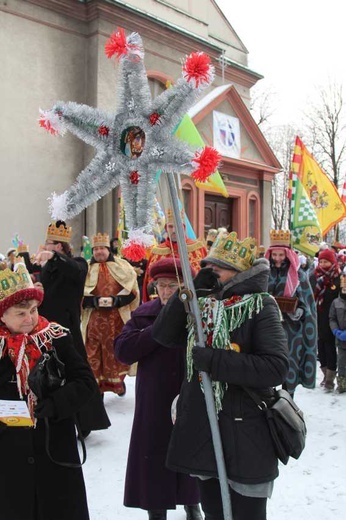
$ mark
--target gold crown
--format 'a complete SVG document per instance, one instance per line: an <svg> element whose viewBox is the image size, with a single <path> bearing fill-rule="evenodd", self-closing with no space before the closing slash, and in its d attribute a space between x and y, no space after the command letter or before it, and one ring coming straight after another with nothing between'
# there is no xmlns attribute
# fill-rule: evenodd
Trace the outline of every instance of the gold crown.
<svg viewBox="0 0 346 520"><path fill-rule="evenodd" d="M29 246L25 244L19 244L17 248L17 254L27 252L29 252Z"/></svg>
<svg viewBox="0 0 346 520"><path fill-rule="evenodd" d="M16 273L8 268L4 270L0 270L0 302L20 290L34 288L32 280L25 266L19 264L17 268Z"/></svg>
<svg viewBox="0 0 346 520"><path fill-rule="evenodd" d="M62 221L58 221L55 223L51 223L48 227L46 236L46 240L69 243L71 239L72 233L72 227L65 227L65 225ZM58 226L56 225L59 224Z"/></svg>
<svg viewBox="0 0 346 520"><path fill-rule="evenodd" d="M165 223L166 225L170 224L174 224L174 217L173 219L174 214L172 209L171 208L167 208L165 211ZM184 209L181 209L180 212L180 216L183 223L185 223L185 218Z"/></svg>
<svg viewBox="0 0 346 520"><path fill-rule="evenodd" d="M92 248L97 247L110 247L110 239L108 234L106 233L103 234L99 232L100 233L98 233L92 237L91 244L91 246Z"/></svg>
<svg viewBox="0 0 346 520"><path fill-rule="evenodd" d="M270 230L270 245L273 246L281 246L290 247L291 239L291 234L289 230L272 230L274 229Z"/></svg>
<svg viewBox="0 0 346 520"><path fill-rule="evenodd" d="M208 258L216 259L221 267L232 268L240 271L244 271L251 267L256 257L257 248L256 245L256 238L248 237L241 241L237 240L237 232L232 232L227 235L219 234L211 248L209 254L204 258L204 263L208 263Z"/></svg>

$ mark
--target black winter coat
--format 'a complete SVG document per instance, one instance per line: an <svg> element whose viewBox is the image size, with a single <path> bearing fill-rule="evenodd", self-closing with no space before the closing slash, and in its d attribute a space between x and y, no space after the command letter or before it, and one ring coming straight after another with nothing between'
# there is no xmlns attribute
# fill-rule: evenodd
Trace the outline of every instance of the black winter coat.
<svg viewBox="0 0 346 520"><path fill-rule="evenodd" d="M87 361L87 356L81 332L81 306L84 290L85 281L88 269L88 265L84 258L79 257L71 258L63 254L55 252L53 258L46 263L42 269L41 274L41 282L44 288L44 299L39 309L40 315L45 317L50 321L54 321L69 329L72 335L74 346L82 357ZM81 409L78 415L79 422L82 430L86 432L92 430L106 429L111 425L105 409L100 392L97 391L87 405Z"/></svg>
<svg viewBox="0 0 346 520"><path fill-rule="evenodd" d="M335 345L335 338L331 331L329 323L329 314L332 303L339 295L340 289L340 275L334 279L332 284L329 286L327 286L323 295L323 300L322 305L317 305L317 313L318 335L318 339L322 340L327 343L331 345Z"/></svg>
<svg viewBox="0 0 346 520"><path fill-rule="evenodd" d="M18 427L8 427L0 422L0 458L1 462L0 479L0 517L5 520L88 520L89 518L82 468L67 468L56 465L48 458L45 447L45 438L46 430L44 420L38 419L36 428ZM56 413L55 418L50 420L50 450L52 457L59 461L78 463L79 459L73 415L91 398L98 388L89 365L77 352L72 343L72 339L69 335L53 341L60 359L65 363L67 383L51 395ZM6 355L0 362L0 399L19 400L14 365Z"/></svg>
<svg viewBox="0 0 346 520"><path fill-rule="evenodd" d="M171 403L179 393L184 374L185 358L182 348L168 349L157 343L152 337L152 326L162 307L158 298L140 306L132 313L132 317L124 326L121 333L115 340L115 356L122 362L128 364L138 362L136 381L136 403L128 457L125 486L124 506L148 509L175 509L177 504L198 504L199 498L196 479L168 470L165 466L165 462L169 441L173 426L171 416Z"/></svg>
<svg viewBox="0 0 346 520"><path fill-rule="evenodd" d="M82 337L80 324L81 320L81 306L84 290L84 286L88 268L87 262L82 257L71 258L63 254L55 252L53 258L46 263L42 269L40 278L44 289L44 298L40 308L40 314L50 321L54 321L69 329L73 337L75 347L82 356L86 359L86 353L84 343Z"/></svg>
<svg viewBox="0 0 346 520"><path fill-rule="evenodd" d="M241 386L251 387L264 397L271 396L273 386L281 385L285 380L288 367L288 357L287 340L279 315L277 304L270 295L263 299L263 309L230 334L230 341L239 344L241 353L231 350L213 350L210 374L212 380L225 382L229 384L222 401L223 408L219 413L219 424L228 479L246 484L257 484L271 481L278 476L278 465L265 417ZM198 378L198 372L194 371L191 382L184 381L177 407L177 419L173 431L166 464L171 469L196 475L217 476L217 472L210 427L206 411L205 401ZM160 343L170 347L186 340L185 324L186 318L182 305L175 294L162 310L153 327L153 336ZM225 285L220 297L224 299L233 295L241 295L266 291L269 273L267 262L260 262L249 270L238 274Z"/></svg>

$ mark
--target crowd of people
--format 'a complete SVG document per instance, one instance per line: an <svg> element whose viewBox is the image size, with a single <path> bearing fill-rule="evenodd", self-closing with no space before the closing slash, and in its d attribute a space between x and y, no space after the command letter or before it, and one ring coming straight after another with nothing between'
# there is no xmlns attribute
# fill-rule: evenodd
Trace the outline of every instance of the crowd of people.
<svg viewBox="0 0 346 520"><path fill-rule="evenodd" d="M32 256L23 243L0 256L0 400L26 402L31 426L13 427L6 417L0 417L0 448L4 469L1 476L3 517L15 520L89 520L87 499L77 447L92 431L106 429L110 424L103 398L106 391L122 399L126 394L126 376L136 375L136 399L124 490L124 506L147 510L149 520L166 520L168 510L183 506L188 520L223 520L223 506L210 426L206 408L202 373L209 374L219 426L234 520L266 520L267 499L271 496L278 473L278 462L264 416L245 390L250 387L268 405L272 402L275 387L284 387L293 397L297 385L315 389L318 362L323 375L321 386L325 392L346 393L346 249L322 243L316 255L310 258L292 249L289 230L271 230L269 248L257 244L251 236L240 241L236 233L223 228L209 230L205 240L185 239L206 348L197 347L196 326L181 297L184 283L173 221L166 224L166 238L138 265L123 258L118 241L101 232L91 237L91 259L73 255L71 247L72 229L63 220L48 224L44 245ZM30 389L30 373L45 352L53 350L65 365L66 375L62 386L43 399ZM17 487L27 490L24 502L16 501ZM18 469L15 473L6 471L13 463ZM54 509L49 505L54 491Z"/></svg>

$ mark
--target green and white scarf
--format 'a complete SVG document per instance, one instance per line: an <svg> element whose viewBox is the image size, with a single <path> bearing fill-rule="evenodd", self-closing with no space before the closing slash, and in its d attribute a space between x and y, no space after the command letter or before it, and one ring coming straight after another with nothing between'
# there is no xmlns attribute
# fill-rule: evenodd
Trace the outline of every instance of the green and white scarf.
<svg viewBox="0 0 346 520"><path fill-rule="evenodd" d="M242 347L230 342L230 333L241 326L245 321L252 318L254 314L258 314L263 309L263 299L270 295L264 291L263 293L247 294L243 296L235 296L222 300L218 300L212 297L198 299L201 316L202 326L205 344L205 348L232 350L240 351ZM187 379L190 383L193 375L193 371L192 348L196 345L195 336L195 329L193 325L193 320L189 318L188 322L187 359ZM212 387L217 414L222 410L222 401L224 394L228 387L227 383L216 381L212 381ZM200 383L202 391L204 392L202 380L200 376Z"/></svg>

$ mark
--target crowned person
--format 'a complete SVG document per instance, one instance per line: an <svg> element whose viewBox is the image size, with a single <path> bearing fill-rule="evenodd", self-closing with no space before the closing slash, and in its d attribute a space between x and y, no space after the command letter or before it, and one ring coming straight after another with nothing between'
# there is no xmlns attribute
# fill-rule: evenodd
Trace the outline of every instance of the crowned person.
<svg viewBox="0 0 346 520"><path fill-rule="evenodd" d="M300 384L305 388L315 388L316 370L317 340L317 323L316 308L313 292L306 273L300 267L299 255L291 249L291 235L289 230L270 230L270 245L265 254L270 263L270 271L268 292L276 298L282 313L284 326L288 339L290 365L286 380L283 386L293 396L296 387Z"/></svg>
<svg viewBox="0 0 346 520"><path fill-rule="evenodd" d="M136 272L127 261L111 253L109 235L105 233L97 233L91 239L92 257L88 264L88 271L85 282L82 317L82 330L89 362L99 386L100 393L112 392L120 396L125 395L126 389L124 379L131 368L115 359L113 343L115 339L120 333L124 325L130 318L131 312L139 306L139 291Z"/></svg>
<svg viewBox="0 0 346 520"><path fill-rule="evenodd" d="M85 486L81 467L76 467L80 463L75 432L75 416L98 390L93 374L86 360L79 355L73 344L73 339L69 330L57 323L49 321L37 312L43 298L43 292L34 285L22 259L15 259L13 273L10 269L0 270L0 403L11 402L11 409L6 413L2 405L0 416L0 454L1 518L8 520L35 520L39 518L54 520L89 520ZM54 349L61 363L65 365L65 383L55 390L44 396L35 395L30 386L30 375L44 353ZM73 467L63 467L64 463Z"/></svg>
<svg viewBox="0 0 346 520"><path fill-rule="evenodd" d="M179 254L177 241L176 230L173 217L173 212L171 208L167 208L165 211L165 224L164 228L166 233L166 237L164 241L156 246L153 247L150 254L143 283L143 302L149 301L148 285L151 284L152 280L150 276L150 269L153 263L165 258L179 258ZM185 240L190 266L197 272L200 268L200 262L207 254L207 249L201 240L190 239L185 235ZM180 217L182 220L184 232L186 230L184 210L180 210Z"/></svg>
<svg viewBox="0 0 346 520"><path fill-rule="evenodd" d="M44 298L40 310L41 314L49 320L56 321L70 330L74 340L74 346L83 358L87 359L86 351L81 332L81 307L85 281L88 269L88 265L85 259L81 257L73 257L71 247L72 227L67 225L64 221L59 220L49 224L46 233L45 243L35 257L35 264L40 267L40 279L44 292ZM106 429L111 425L104 407L100 394L96 393L93 399L79 412L79 420L82 431L85 437L93 430Z"/></svg>
<svg viewBox="0 0 346 520"><path fill-rule="evenodd" d="M207 520L219 520L224 518L220 487L211 430L208 419L201 371L209 374L217 413L228 483L230 487L232 514L238 520L266 520L267 499L272 493L275 479L278 475L278 462L268 428L263 413L246 392L246 387L251 387L264 401L274 395L273 387L283 384L288 368L287 340L276 301L267 292L269 272L269 262L264 258L256 259L256 239L249 237L239 241L235 231L228 234L219 234L208 254L201 262L202 268L194 279L194 284L201 314L202 328L204 336L204 349L196 345L194 320L189 320L178 289L162 308L153 325L151 333L155 341L169 349L185 348L187 369L180 391L175 422L167 452L166 465L168 469L196 476L201 495L201 504Z"/></svg>

